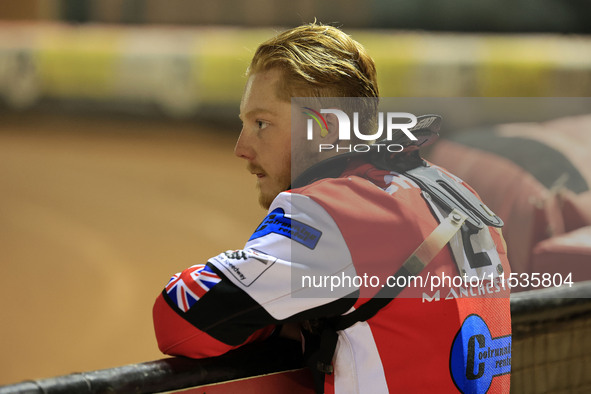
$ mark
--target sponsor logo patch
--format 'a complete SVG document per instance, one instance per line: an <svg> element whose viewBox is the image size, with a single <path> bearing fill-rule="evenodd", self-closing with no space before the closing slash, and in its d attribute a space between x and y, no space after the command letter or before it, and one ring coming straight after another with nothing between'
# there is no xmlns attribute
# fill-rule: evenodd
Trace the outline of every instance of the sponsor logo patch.
<svg viewBox="0 0 591 394"><path fill-rule="evenodd" d="M318 243L321 236L322 232L310 226L286 216L284 210L280 208L277 208L270 213L268 215L258 227L250 238L249 241L265 236L272 233L282 235L311 249L314 249Z"/></svg>
<svg viewBox="0 0 591 394"><path fill-rule="evenodd" d="M476 314L472 314L465 319L453 342L450 355L450 371L454 382L461 393L487 393L494 377L510 373L511 369L511 353L512 339L511 335L493 338L488 327L482 318Z"/></svg>
<svg viewBox="0 0 591 394"><path fill-rule="evenodd" d="M219 267L220 265L245 286L248 287L253 283L267 270L277 261L277 258L251 249L252 250L245 250L227 251L209 260Z"/></svg>

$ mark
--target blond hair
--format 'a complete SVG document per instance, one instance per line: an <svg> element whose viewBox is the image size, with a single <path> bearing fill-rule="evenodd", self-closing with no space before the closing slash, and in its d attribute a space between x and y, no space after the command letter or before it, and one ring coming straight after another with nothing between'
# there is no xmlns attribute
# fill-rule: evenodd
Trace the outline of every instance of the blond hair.
<svg viewBox="0 0 591 394"><path fill-rule="evenodd" d="M282 70L284 77L277 93L279 98L289 101L291 97L379 97L375 64L362 45L340 30L332 26L319 24L315 22L285 31L261 44L256 51L247 72L248 75L274 68Z"/></svg>

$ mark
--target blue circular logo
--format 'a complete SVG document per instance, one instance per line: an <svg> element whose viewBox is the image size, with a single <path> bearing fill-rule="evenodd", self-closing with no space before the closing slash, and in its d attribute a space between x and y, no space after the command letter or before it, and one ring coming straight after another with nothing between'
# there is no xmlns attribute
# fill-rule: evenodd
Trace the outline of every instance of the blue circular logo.
<svg viewBox="0 0 591 394"><path fill-rule="evenodd" d="M492 338L490 331L484 320L476 314L472 314L465 319L453 342L450 357L450 370L454 383L462 393L474 393L479 394L487 392L494 377L510 373L511 367L511 335Z"/></svg>

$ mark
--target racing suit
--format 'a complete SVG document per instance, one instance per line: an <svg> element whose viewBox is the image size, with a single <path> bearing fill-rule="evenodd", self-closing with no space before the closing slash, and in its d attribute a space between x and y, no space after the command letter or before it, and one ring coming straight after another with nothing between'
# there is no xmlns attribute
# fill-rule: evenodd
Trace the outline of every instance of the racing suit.
<svg viewBox="0 0 591 394"><path fill-rule="evenodd" d="M228 251L173 276L155 302L153 315L158 347L166 354L202 358L217 356L242 345L267 338L283 323L302 322L346 314L370 299L434 229L445 213L425 196L417 184L403 174L379 169L365 161L352 161L339 177L322 179L278 195L270 206L268 215L241 250ZM361 321L339 332L333 360L334 373L326 376L324 387L326 393L509 392L511 337L509 291L503 287L498 274L510 272L501 231L485 226L481 233L464 241L458 233L420 274L427 284L430 278L458 275L458 267L469 266L468 256L475 253L486 254L496 273L494 280L472 289L457 283L444 286L411 285L368 321ZM458 185L463 182L448 174Z"/></svg>

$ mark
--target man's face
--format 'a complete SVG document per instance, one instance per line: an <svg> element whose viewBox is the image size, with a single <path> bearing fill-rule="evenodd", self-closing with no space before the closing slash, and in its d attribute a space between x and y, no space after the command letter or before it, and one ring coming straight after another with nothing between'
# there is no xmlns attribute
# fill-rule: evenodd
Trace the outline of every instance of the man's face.
<svg viewBox="0 0 591 394"><path fill-rule="evenodd" d="M259 191L259 204L268 209L274 198L281 192L287 190L291 182L291 103L277 98L277 87L282 75L280 71L276 69L266 71L253 74L248 79L240 107L240 117L243 123L242 129L234 151L236 156L247 160L247 170L257 177L257 187Z"/></svg>

